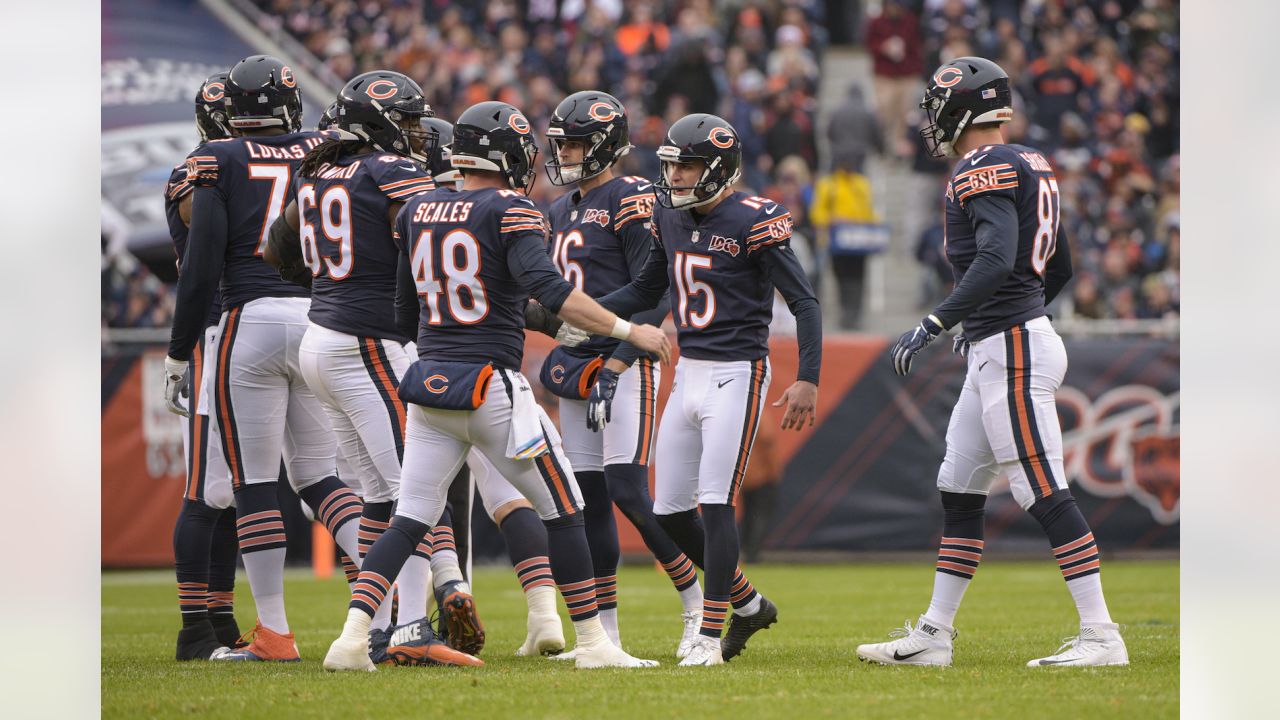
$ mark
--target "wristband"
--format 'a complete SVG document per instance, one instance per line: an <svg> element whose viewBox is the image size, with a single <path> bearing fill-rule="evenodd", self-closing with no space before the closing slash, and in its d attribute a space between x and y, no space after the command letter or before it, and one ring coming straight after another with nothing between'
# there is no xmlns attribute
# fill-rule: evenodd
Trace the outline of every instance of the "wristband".
<svg viewBox="0 0 1280 720"><path fill-rule="evenodd" d="M630 335L632 327L631 323L619 317L615 319L614 326L610 333L611 337L621 340L627 340Z"/></svg>

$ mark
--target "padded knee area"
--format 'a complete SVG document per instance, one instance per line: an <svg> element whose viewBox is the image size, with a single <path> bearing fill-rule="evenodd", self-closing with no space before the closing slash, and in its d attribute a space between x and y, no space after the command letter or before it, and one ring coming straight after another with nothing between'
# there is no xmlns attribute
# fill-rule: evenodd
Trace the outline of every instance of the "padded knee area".
<svg viewBox="0 0 1280 720"><path fill-rule="evenodd" d="M656 516L658 523L679 548L699 568L704 568L705 544L705 533L697 510L688 510L681 512Z"/></svg>
<svg viewBox="0 0 1280 720"><path fill-rule="evenodd" d="M643 465L626 464L624 465L610 465L605 468L604 475L612 500L634 525L641 526L646 524L653 511L653 503L648 491L648 467Z"/></svg>
<svg viewBox="0 0 1280 720"><path fill-rule="evenodd" d="M1091 532L1087 521L1082 514L1069 490L1060 490L1035 502L1027 511L1041 524L1052 547L1057 547L1083 537Z"/></svg>

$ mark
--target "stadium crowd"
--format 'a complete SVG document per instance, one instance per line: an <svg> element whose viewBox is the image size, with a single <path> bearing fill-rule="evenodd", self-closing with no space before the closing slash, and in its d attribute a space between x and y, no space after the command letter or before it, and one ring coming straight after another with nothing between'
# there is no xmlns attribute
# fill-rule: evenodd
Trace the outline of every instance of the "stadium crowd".
<svg viewBox="0 0 1280 720"><path fill-rule="evenodd" d="M1179 214L1179 70L1178 9L1176 0L996 0L980 3L975 0L888 1L882 14L867 22L867 48L873 57L877 97L886 127L913 109L922 76L950 58L976 54L996 60L1010 75L1015 89L1015 120L1008 128L1007 139L1043 149L1055 167L1061 192L1061 214L1073 253L1075 277L1061 312L1083 318L1154 319L1179 314L1180 233ZM927 230L918 248L918 257L936 270L944 283L951 279L942 256L940 227ZM900 157L919 152L913 129L902 129L890 151ZM948 165L917 160L917 169L942 174ZM898 91L904 83L916 85L917 91Z"/></svg>
<svg viewBox="0 0 1280 720"><path fill-rule="evenodd" d="M942 180L949 164L925 157L915 133L922 119L916 107L926 74L950 58L974 53L997 60L1014 79L1016 114L1007 139L1043 148L1058 172L1065 225L1077 273L1059 312L1086 318L1159 318L1177 314L1179 302L1178 15L1175 0L887 0L868 3L862 38L873 63L873 95L856 90L831 113L829 158L818 158L816 120L821 59L828 41L824 2L813 0L499 0L463 4L439 0L252 0L265 14L262 21L293 36L340 79L379 67L401 71L420 81L438 116L451 119L474 102L495 98L520 106L542 132L558 99L580 89L605 88L630 109L634 150L621 165L625 173L653 177L659 172L654 152L670 122L688 112L714 112L734 123L745 147L744 187L783 201L795 218L798 251L817 281L815 260L824 257L826 242L816 228L840 219L878 222L863 166L870 157L902 162ZM168 303L129 301L150 286L143 269L126 272L104 272L103 325L165 325ZM926 230L915 250L937 295L951 281L938 226ZM861 257L834 260L836 280L864 272ZM562 191L541 177L533 199L545 206ZM844 303L845 327L855 327L860 302ZM859 280L840 293L861 296Z"/></svg>

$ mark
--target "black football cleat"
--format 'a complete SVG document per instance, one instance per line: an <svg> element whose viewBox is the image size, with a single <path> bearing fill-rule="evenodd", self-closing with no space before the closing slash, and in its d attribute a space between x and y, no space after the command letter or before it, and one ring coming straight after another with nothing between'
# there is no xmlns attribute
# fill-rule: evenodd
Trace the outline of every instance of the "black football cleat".
<svg viewBox="0 0 1280 720"><path fill-rule="evenodd" d="M210 619L214 632L219 642L228 648L235 649L247 646L248 643L244 641L234 615L227 613L222 614L211 614Z"/></svg>
<svg viewBox="0 0 1280 720"><path fill-rule="evenodd" d="M760 609L755 614L748 616L733 615L722 643L722 656L724 660L728 661L740 654L745 648L747 642L752 635L760 630L766 629L777 622L777 606L762 595Z"/></svg>
<svg viewBox="0 0 1280 720"><path fill-rule="evenodd" d="M462 583L454 582L445 585L437 591L436 596L439 613L439 636L449 647L469 655L478 655L483 648L485 641L485 631L477 612L473 596L457 587Z"/></svg>
<svg viewBox="0 0 1280 720"><path fill-rule="evenodd" d="M212 626L207 621L202 623L182 628L179 632L176 645L175 659L179 661L202 660L209 660L216 653L226 650L226 645L220 641L216 635Z"/></svg>
<svg viewBox="0 0 1280 720"><path fill-rule="evenodd" d="M423 619L412 623L395 628L390 635L386 652L388 660L393 664L399 666L428 666L433 665L484 666L483 661L469 654L460 652L448 646L438 638L427 619Z"/></svg>
<svg viewBox="0 0 1280 720"><path fill-rule="evenodd" d="M394 664L388 653L388 649L392 634L389 629L371 629L369 632L369 655L371 662L376 665Z"/></svg>

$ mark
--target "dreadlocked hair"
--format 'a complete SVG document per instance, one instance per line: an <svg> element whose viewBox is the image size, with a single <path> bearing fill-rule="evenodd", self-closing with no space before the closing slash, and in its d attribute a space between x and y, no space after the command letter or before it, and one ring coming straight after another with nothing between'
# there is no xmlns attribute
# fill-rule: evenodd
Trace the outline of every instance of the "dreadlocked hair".
<svg viewBox="0 0 1280 720"><path fill-rule="evenodd" d="M315 177L319 170L326 164L332 164L349 155L355 154L366 145L363 140L326 140L306 154L298 169L300 175L308 177Z"/></svg>

